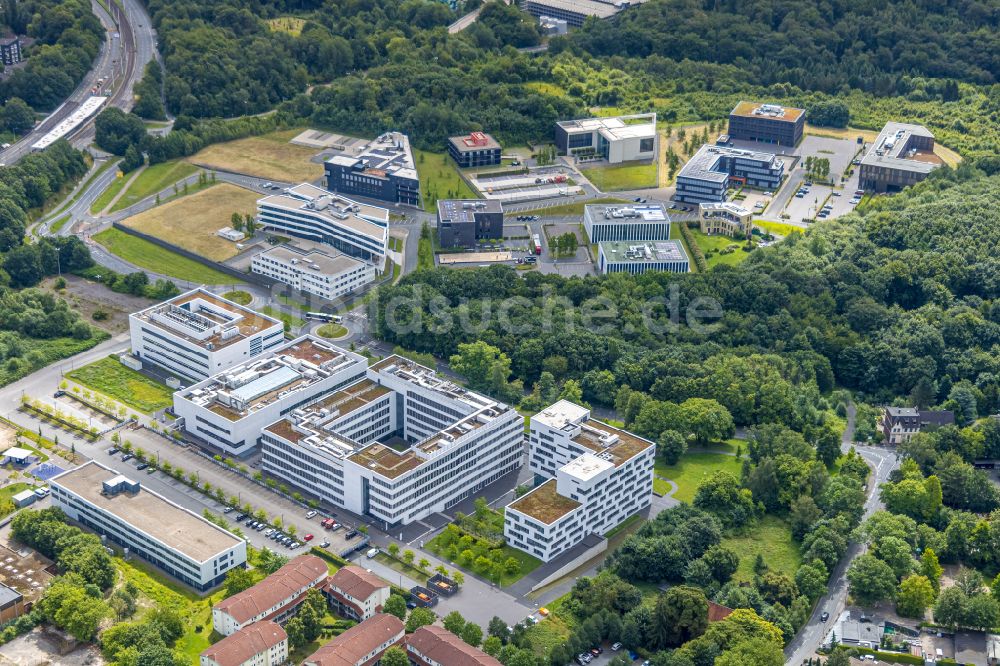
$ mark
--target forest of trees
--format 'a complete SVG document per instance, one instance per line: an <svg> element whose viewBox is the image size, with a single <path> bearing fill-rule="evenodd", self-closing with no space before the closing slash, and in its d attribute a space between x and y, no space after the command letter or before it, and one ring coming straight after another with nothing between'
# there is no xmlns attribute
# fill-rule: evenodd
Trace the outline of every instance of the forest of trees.
<svg viewBox="0 0 1000 666"><path fill-rule="evenodd" d="M105 31L86 0L10 0L3 3L3 23L16 34L26 34L37 41L26 53L28 62L0 82L0 102L6 102L11 98L19 98L37 110L49 111L63 102L88 72L105 36Z"/></svg>

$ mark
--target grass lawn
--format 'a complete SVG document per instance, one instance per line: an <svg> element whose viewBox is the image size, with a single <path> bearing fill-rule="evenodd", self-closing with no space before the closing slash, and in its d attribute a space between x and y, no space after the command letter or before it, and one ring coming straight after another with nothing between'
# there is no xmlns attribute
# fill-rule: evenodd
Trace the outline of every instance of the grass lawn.
<svg viewBox="0 0 1000 666"><path fill-rule="evenodd" d="M111 208L111 212L126 208L148 197L153 196L177 182L197 172L197 168L189 163L179 160L174 160L153 165L148 167L140 173L127 189L123 195Z"/></svg>
<svg viewBox="0 0 1000 666"><path fill-rule="evenodd" d="M526 630L525 635L528 640L535 655L541 657L547 662L549 654L553 648L564 643L570 637L571 629L562 618L551 613L550 616L540 621Z"/></svg>
<svg viewBox="0 0 1000 666"><path fill-rule="evenodd" d="M553 83L541 81L532 81L524 84L524 87L541 93L557 97L566 97L569 95L563 87Z"/></svg>
<svg viewBox="0 0 1000 666"><path fill-rule="evenodd" d="M757 554L761 554L766 564L771 570L784 573L792 578L801 563L801 556L798 545L793 539L789 525L785 520L773 515L765 515L757 525L750 527L745 535L725 537L721 545L731 549L739 555L740 563L734 581L749 581L753 579L753 567Z"/></svg>
<svg viewBox="0 0 1000 666"><path fill-rule="evenodd" d="M233 277L134 236L113 228L94 235L94 239L112 253L124 260L148 271L188 281L214 285L223 284L231 284L236 281Z"/></svg>
<svg viewBox="0 0 1000 666"><path fill-rule="evenodd" d="M754 220L753 225L775 235L783 236L787 236L792 233L802 233L806 230L802 227L785 223L763 220Z"/></svg>
<svg viewBox="0 0 1000 666"><path fill-rule="evenodd" d="M303 18L286 16L269 19L266 22L271 31L280 32L284 32L294 37L298 37L301 33L302 29L306 22Z"/></svg>
<svg viewBox="0 0 1000 666"><path fill-rule="evenodd" d="M236 290L227 292L221 295L223 298L244 306L249 305L252 301L252 295L246 291Z"/></svg>
<svg viewBox="0 0 1000 666"><path fill-rule="evenodd" d="M704 254L709 268L718 264L736 265L745 260L751 254L743 251L742 247L745 241L739 241L724 235L707 235L691 228L691 235ZM722 255L721 251L734 246L734 251Z"/></svg>
<svg viewBox="0 0 1000 666"><path fill-rule="evenodd" d="M417 269L433 269L435 264L434 260L433 244L430 238L421 238L418 242L418 258Z"/></svg>
<svg viewBox="0 0 1000 666"><path fill-rule="evenodd" d="M551 207L524 211L519 211L518 214L522 213L528 215L534 214L541 216L561 216L582 215L584 211L584 206L592 204L610 204L629 203L625 200L620 198L606 197L581 201L576 203L565 204Z"/></svg>
<svg viewBox="0 0 1000 666"><path fill-rule="evenodd" d="M143 412L148 413L170 406L172 402L173 390L125 366L114 356L109 356L69 372L66 376L84 386L116 400L128 406Z"/></svg>
<svg viewBox="0 0 1000 666"><path fill-rule="evenodd" d="M271 306L265 306L259 311L271 317L278 319L293 329L304 324L304 320L276 309Z"/></svg>
<svg viewBox="0 0 1000 666"><path fill-rule="evenodd" d="M25 490L34 489L35 485L21 482L11 484L0 489L0 518L11 512L5 510L8 501L11 502L9 506L12 510L17 509L14 506L11 498L16 494Z"/></svg>
<svg viewBox="0 0 1000 666"><path fill-rule="evenodd" d="M698 486L714 472L718 470L728 471L739 477L741 470L741 461L734 456L717 453L686 453L676 465L668 466L657 460L655 467L656 474L672 480L677 484L678 489L674 496L679 500L689 502L693 500Z"/></svg>
<svg viewBox="0 0 1000 666"><path fill-rule="evenodd" d="M214 261L222 261L237 255L236 243L226 240L216 235L217 230L231 225L231 216L235 211L242 214L254 212L259 194L227 183L218 183L188 196L176 199L128 218L123 223L129 227L158 238L161 238Z"/></svg>
<svg viewBox="0 0 1000 666"><path fill-rule="evenodd" d="M67 213L56 220L50 224L50 233L54 235L59 233L59 232L71 218L71 214Z"/></svg>
<svg viewBox="0 0 1000 666"><path fill-rule="evenodd" d="M348 331L344 326L334 323L328 323L318 328L316 332L321 337L331 339L341 338L347 335Z"/></svg>
<svg viewBox="0 0 1000 666"><path fill-rule="evenodd" d="M504 561L511 557L515 558L521 565L518 573L513 575L505 574L501 582L501 586L506 586L512 584L541 565L541 561L533 556L508 545L504 545L500 549L499 560ZM474 570L471 566L467 567L451 561L449 555L445 553L445 549L440 544L440 534L426 544L429 550L448 562L453 566L468 571Z"/></svg>
<svg viewBox="0 0 1000 666"><path fill-rule="evenodd" d="M657 186L657 170L655 162L648 164L631 164L600 167L589 169L581 169L582 174L599 190L605 191L628 190Z"/></svg>
<svg viewBox="0 0 1000 666"><path fill-rule="evenodd" d="M318 151L312 148L292 144L288 142L300 133L302 129L293 129L211 145L188 158L189 162L203 167L294 183L316 180L324 174L323 165L309 161Z"/></svg>
<svg viewBox="0 0 1000 666"><path fill-rule="evenodd" d="M478 197L460 176L454 163L446 153L435 153L414 149L414 156L419 177L424 209L430 212L436 211L437 199L474 199Z"/></svg>
<svg viewBox="0 0 1000 666"><path fill-rule="evenodd" d="M90 208L90 212L95 215L101 212L121 190L131 177L131 174L126 174L116 179L95 199Z"/></svg>

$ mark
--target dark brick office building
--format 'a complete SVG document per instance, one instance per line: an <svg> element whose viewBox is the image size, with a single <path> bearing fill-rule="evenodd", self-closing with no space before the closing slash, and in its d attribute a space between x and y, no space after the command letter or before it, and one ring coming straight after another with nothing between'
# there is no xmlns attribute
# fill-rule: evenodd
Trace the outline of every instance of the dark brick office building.
<svg viewBox="0 0 1000 666"><path fill-rule="evenodd" d="M328 190L339 193L355 195L392 203L420 207L420 185L407 135L396 132L389 132L379 137L352 154L339 154L327 160L324 166Z"/></svg>
<svg viewBox="0 0 1000 666"><path fill-rule="evenodd" d="M473 132L468 136L449 137L448 146L449 154L460 168L467 168L483 166L501 165L501 146L493 137L482 132Z"/></svg>
<svg viewBox="0 0 1000 666"><path fill-rule="evenodd" d="M439 242L442 248L455 247L475 247L478 239L501 239L503 235L503 210L501 202L496 200L438 200L437 222Z"/></svg>
<svg viewBox="0 0 1000 666"><path fill-rule="evenodd" d="M774 144L791 148L797 145L803 136L806 112L802 109L783 107L771 104L760 104L753 102L741 101L730 113L728 135L733 139Z"/></svg>

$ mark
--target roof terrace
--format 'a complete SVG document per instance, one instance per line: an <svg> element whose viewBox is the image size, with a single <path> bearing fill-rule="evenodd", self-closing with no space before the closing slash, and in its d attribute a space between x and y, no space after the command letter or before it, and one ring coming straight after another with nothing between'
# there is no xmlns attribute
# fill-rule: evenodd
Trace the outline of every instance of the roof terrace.
<svg viewBox="0 0 1000 666"><path fill-rule="evenodd" d="M516 501L508 505L507 509L514 509L547 525L551 524L581 506L581 503L559 494L557 490L557 483L556 479L550 479Z"/></svg>

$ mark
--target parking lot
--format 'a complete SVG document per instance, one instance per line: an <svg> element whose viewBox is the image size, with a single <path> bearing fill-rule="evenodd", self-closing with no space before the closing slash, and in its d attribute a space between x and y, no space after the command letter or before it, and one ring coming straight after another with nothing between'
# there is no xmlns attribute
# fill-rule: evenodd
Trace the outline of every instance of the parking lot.
<svg viewBox="0 0 1000 666"><path fill-rule="evenodd" d="M570 170L562 168L536 170L525 174L514 174L483 178L472 178L471 182L483 198L499 200L506 204L558 197L568 197L584 193L583 188L572 182Z"/></svg>

